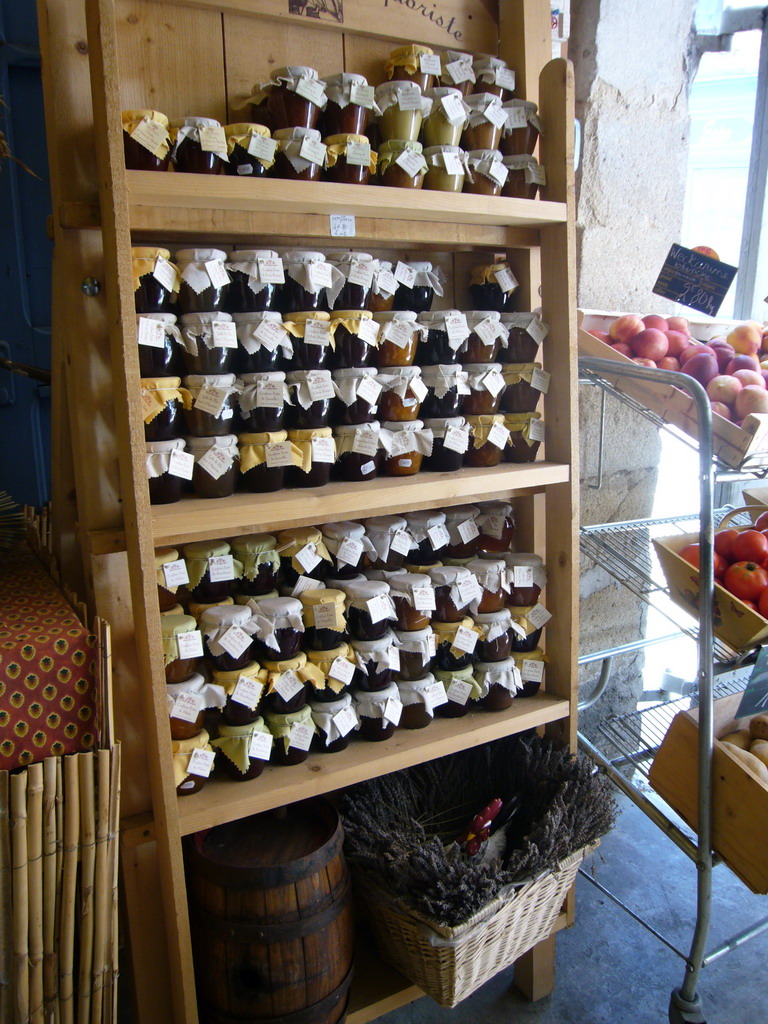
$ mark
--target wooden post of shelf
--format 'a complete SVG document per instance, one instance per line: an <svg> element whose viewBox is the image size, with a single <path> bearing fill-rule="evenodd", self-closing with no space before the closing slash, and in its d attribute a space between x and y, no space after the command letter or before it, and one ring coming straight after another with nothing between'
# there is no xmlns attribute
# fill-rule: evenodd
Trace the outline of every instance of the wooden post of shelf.
<svg viewBox="0 0 768 1024"><path fill-rule="evenodd" d="M515 70L516 76L515 96L535 102L539 101L539 76L544 66L552 57L551 9L548 0L499 0L499 55Z"/></svg>

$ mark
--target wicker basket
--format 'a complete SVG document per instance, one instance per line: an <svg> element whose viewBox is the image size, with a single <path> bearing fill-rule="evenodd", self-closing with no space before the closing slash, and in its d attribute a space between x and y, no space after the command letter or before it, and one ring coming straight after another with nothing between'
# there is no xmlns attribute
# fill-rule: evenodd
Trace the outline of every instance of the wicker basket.
<svg viewBox="0 0 768 1024"><path fill-rule="evenodd" d="M370 920L382 958L389 963L442 1006L453 1007L549 935L584 857L596 847L596 843L575 852L553 870L499 896L488 906L458 927L443 927L414 912L395 905L376 883L365 885L365 898L370 907Z"/></svg>

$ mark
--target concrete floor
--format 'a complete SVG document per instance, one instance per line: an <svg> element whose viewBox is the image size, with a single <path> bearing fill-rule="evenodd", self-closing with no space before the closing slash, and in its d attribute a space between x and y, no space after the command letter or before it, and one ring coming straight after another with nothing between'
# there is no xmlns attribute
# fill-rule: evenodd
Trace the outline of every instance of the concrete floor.
<svg viewBox="0 0 768 1024"><path fill-rule="evenodd" d="M505 971L452 1011L425 998L379 1019L382 1024L506 1024L511 1020L539 1024L667 1024L670 992L683 982L684 962L582 877L578 878L575 926L557 937L557 976L554 994L536 1003L528 1003L511 987L512 970ZM695 918L695 867L643 814L625 801L616 828L584 867L646 919L678 948L688 952ZM699 988L708 1024L767 1024L766 993L768 989L768 931L704 969ZM708 949L768 914L768 898L754 895L723 865L713 875L713 920Z"/></svg>

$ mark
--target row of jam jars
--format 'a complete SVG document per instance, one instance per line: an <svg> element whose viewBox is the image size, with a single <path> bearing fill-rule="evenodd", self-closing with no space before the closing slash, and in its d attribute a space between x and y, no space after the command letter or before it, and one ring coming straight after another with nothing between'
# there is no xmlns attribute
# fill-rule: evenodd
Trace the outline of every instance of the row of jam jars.
<svg viewBox="0 0 768 1024"><path fill-rule="evenodd" d="M436 650L434 634L430 626L430 616L435 604L434 590L429 576L422 573L402 571L389 576L389 585L397 616L395 632L395 642L398 653L397 685L401 702L403 706L400 724L402 728L417 729L427 727L434 718L435 709L446 702L445 692L429 670Z"/></svg>

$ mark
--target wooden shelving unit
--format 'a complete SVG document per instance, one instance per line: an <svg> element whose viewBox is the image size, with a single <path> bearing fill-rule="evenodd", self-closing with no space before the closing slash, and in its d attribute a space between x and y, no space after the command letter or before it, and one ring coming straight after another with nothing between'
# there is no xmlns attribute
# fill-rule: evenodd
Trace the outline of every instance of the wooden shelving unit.
<svg viewBox="0 0 768 1024"><path fill-rule="evenodd" d="M574 745L577 617L575 524L578 520L575 462L575 295L573 229L573 88L571 68L562 60L550 62L550 8L542 0L444 0L457 37L407 7L366 0L349 1L346 24L319 22L289 12L283 0L38 0L53 199L53 230L56 247L54 290L55 543L63 574L112 625L117 732L124 749L122 860L127 932L139 1021L197 1021L181 840L191 832L532 728L542 728ZM474 256L506 253L518 279L521 310L541 306L552 331L541 351L552 380L544 408L546 462L350 485L333 484L321 491L289 491L150 507L147 490L130 254L132 242L191 243L198 241L361 248L407 256L430 250L454 271L445 304L471 309L463 289ZM437 721L424 732L398 732L387 744L352 743L345 752L289 769L267 769L260 779L241 784L212 781L197 795L178 800L172 776L153 554L157 545L413 509L431 508L508 496L515 499L520 544L544 554L549 573L546 694L520 701L507 713ZM383 61L392 46L409 41L500 54L519 74L516 95L537 100L546 129L540 147L549 182L537 201L268 180L256 182L175 174L125 173L122 154L121 109L153 105L171 115L206 114L227 122L244 119L237 102L277 64L304 62L327 74L344 68L380 81ZM350 1004L352 1024L361 1024L419 996L419 991L362 949ZM546 993L555 946L547 940L525 957L518 981L533 998ZM329 214L354 213L356 237L332 238ZM560 928L573 918L570 904L557 921Z"/></svg>

